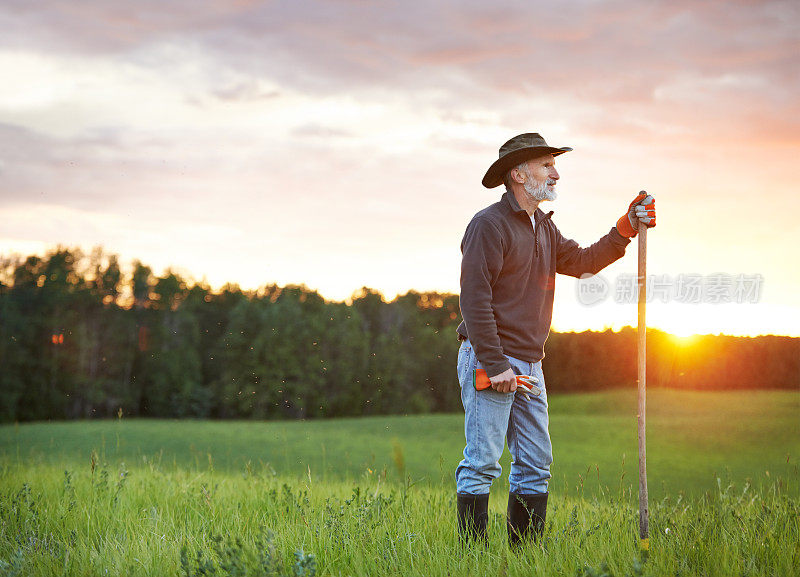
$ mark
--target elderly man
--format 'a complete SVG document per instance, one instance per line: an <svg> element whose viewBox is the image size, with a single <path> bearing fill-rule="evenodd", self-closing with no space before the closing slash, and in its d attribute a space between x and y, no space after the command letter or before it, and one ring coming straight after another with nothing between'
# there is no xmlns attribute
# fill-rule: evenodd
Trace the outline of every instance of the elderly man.
<svg viewBox="0 0 800 577"><path fill-rule="evenodd" d="M534 538L542 532L545 520L552 453L548 427L547 394L541 364L551 321L556 273L579 277L585 273L595 273L622 257L631 238L637 234L640 219L648 226L655 226L654 198L640 192L610 232L588 248L582 248L574 241L564 237L551 218L553 212L545 213L538 207L542 202L556 199L555 186L559 178L554 158L573 149L550 147L538 133L525 133L512 138L499 149L499 157L486 172L482 184L489 189L504 183L506 191L500 200L476 214L467 227L461 246L462 254L460 306L463 320L457 330L461 343L457 366L465 415L466 449L456 471L458 528L463 540L485 541L490 485L501 473L499 462L506 438L512 459L507 516L508 538L512 545ZM518 375L527 376L530 389L519 388ZM480 382L488 376L489 387L481 389Z"/></svg>

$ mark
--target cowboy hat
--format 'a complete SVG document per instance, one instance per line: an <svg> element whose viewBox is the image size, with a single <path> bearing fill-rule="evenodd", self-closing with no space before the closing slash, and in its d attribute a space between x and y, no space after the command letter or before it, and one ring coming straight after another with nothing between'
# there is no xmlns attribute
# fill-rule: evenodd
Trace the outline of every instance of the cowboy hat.
<svg viewBox="0 0 800 577"><path fill-rule="evenodd" d="M574 150L569 147L554 148L548 145L542 136L537 133L524 133L514 137L502 145L499 150L499 158L490 166L482 180L483 185L488 188L493 188L503 183L506 173L523 162L547 154L558 155Z"/></svg>

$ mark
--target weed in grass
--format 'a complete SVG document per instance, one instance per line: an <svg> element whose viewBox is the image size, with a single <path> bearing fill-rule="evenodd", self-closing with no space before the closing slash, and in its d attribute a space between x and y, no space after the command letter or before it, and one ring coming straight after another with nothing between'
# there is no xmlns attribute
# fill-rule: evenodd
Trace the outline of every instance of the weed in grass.
<svg viewBox="0 0 800 577"><path fill-rule="evenodd" d="M242 542L240 538L223 540L221 535L212 536L213 548L219 561L219 568L226 575L233 577L246 577L247 573L247 564Z"/></svg>
<svg viewBox="0 0 800 577"><path fill-rule="evenodd" d="M211 576L216 575L216 568L212 560L205 558L200 551L196 552L194 560L190 560L188 549L187 545L183 545L180 552L181 573L187 577Z"/></svg>
<svg viewBox="0 0 800 577"><path fill-rule="evenodd" d="M209 488L208 483L202 483L199 488L199 494L201 499L207 506L211 506L218 487L218 485L216 484Z"/></svg>
<svg viewBox="0 0 800 577"><path fill-rule="evenodd" d="M314 577L316 574L317 565L316 564L316 559L314 555L309 553L309 554L304 553L302 549L295 552L295 562L293 566L293 573L294 577Z"/></svg>
<svg viewBox="0 0 800 577"><path fill-rule="evenodd" d="M184 543L180 551L180 574L186 577L215 576L223 577L315 577L317 569L316 555L304 552L302 548L294 551L294 562L291 566L291 570L284 568L277 554L272 531L266 530L262 536L260 550L256 551L254 547L246 543L240 537L232 538L214 534L210 538L210 549L199 549L191 553L188 544Z"/></svg>
<svg viewBox="0 0 800 577"><path fill-rule="evenodd" d="M112 506L117 504L119 496L123 489L130 473L126 467L124 462L121 462L119 468L119 472L117 478L114 495L112 501Z"/></svg>
<svg viewBox="0 0 800 577"><path fill-rule="evenodd" d="M0 574L4 577L18 577L24 575L23 570L24 561L25 561L23 550L18 548L14 552L8 561L0 558Z"/></svg>
<svg viewBox="0 0 800 577"><path fill-rule="evenodd" d="M74 487L72 483L72 473L67 469L64 470L63 491L63 498L67 503L67 512L73 511L77 503Z"/></svg>
<svg viewBox="0 0 800 577"><path fill-rule="evenodd" d="M576 577L614 577L612 573L609 570L607 563L603 562L599 568L585 567L581 570L580 568L576 573Z"/></svg>
<svg viewBox="0 0 800 577"><path fill-rule="evenodd" d="M609 568L608 563L604 562L597 568L586 566L579 568L576 572L576 577L615 577L614 573ZM638 559L636 559L632 562L631 572L625 572L625 577L643 577L645 574L645 564Z"/></svg>
<svg viewBox="0 0 800 577"><path fill-rule="evenodd" d="M258 559L260 568L265 576L279 575L279 571L280 564L277 553L274 534L271 530L267 530L263 536Z"/></svg>

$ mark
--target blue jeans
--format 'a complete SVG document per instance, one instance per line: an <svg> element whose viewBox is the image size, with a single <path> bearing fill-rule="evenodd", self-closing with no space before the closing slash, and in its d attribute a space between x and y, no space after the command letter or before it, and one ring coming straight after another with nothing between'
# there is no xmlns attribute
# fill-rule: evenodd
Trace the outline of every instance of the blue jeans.
<svg viewBox="0 0 800 577"><path fill-rule="evenodd" d="M489 493L492 481L501 475L502 469L499 463L506 438L512 459L509 481L511 493L530 495L547 493L552 461L552 450L548 427L548 409L544 377L540 362L530 363L506 355L515 373L536 376L539 380L538 386L542 392L539 396L530 395L529 401L521 394L496 392L493 388L477 392L473 384L473 373L476 368L484 368L477 359L469 340L464 340L459 350L457 367L465 416L466 445L463 458L456 470L456 487L459 494L479 495Z"/></svg>

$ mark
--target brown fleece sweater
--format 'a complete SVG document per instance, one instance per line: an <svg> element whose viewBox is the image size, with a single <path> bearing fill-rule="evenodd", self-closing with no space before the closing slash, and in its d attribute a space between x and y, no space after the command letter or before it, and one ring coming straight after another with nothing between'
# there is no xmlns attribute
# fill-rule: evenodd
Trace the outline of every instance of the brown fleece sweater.
<svg viewBox="0 0 800 577"><path fill-rule="evenodd" d="M456 330L461 337L470 339L477 357L490 376L496 376L512 366L503 354L535 363L544 357L544 345L550 329L556 273L579 277L585 273L596 273L623 256L630 239L622 236L615 228L591 246L582 249L574 240L564 238L551 219L552 211L546 214L538 208L534 214L535 231L529 216L519 205L513 193L507 191L498 202L477 213L468 225L461 245L462 255L460 305L463 321Z"/></svg>

